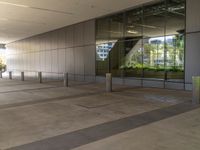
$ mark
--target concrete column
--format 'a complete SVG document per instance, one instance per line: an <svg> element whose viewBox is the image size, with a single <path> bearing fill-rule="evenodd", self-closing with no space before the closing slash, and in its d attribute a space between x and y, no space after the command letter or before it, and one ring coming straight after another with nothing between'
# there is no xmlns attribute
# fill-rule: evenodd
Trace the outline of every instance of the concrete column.
<svg viewBox="0 0 200 150"><path fill-rule="evenodd" d="M39 83L42 83L42 72L38 72L38 75Z"/></svg>
<svg viewBox="0 0 200 150"><path fill-rule="evenodd" d="M2 71L0 71L0 78L3 78L2 73Z"/></svg>
<svg viewBox="0 0 200 150"><path fill-rule="evenodd" d="M24 76L24 72L21 72L21 81L24 81L25 80Z"/></svg>
<svg viewBox="0 0 200 150"><path fill-rule="evenodd" d="M193 82L193 101L192 99L193 104L200 104L200 76L197 76L192 78Z"/></svg>
<svg viewBox="0 0 200 150"><path fill-rule="evenodd" d="M200 68L199 70L200 63L199 59L200 53L200 40L199 42L200 36L200 10L199 8L200 4L200 0L186 0L186 33L185 38L186 36L185 47L186 45L185 52L185 86L186 90L192 90L193 87L191 83L192 83L192 77L195 76L200 76Z"/></svg>
<svg viewBox="0 0 200 150"><path fill-rule="evenodd" d="M64 73L64 86L66 87L70 86L68 84L68 73Z"/></svg>
<svg viewBox="0 0 200 150"><path fill-rule="evenodd" d="M112 74L111 73L107 73L106 76L106 92L112 92Z"/></svg>
<svg viewBox="0 0 200 150"><path fill-rule="evenodd" d="M12 71L9 71L9 78L11 81L12 77Z"/></svg>

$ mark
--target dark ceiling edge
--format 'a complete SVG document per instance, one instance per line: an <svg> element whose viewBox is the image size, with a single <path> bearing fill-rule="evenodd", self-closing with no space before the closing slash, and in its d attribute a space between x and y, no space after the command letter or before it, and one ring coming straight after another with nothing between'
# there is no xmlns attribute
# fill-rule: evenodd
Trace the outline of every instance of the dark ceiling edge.
<svg viewBox="0 0 200 150"><path fill-rule="evenodd" d="M116 14L125 12L136 8L143 7L156 2L158 2L161 0L149 0L151 1L141 4L140 4L126 8L118 11L114 12L104 15L94 18L93 18L86 20L80 22L65 26L57 28L41 33L30 36L17 40L10 42L4 45L6 45L10 44L20 41L24 41L22 40L28 39L33 37L43 35L41 34L46 34L46 33L55 31L64 29L64 28L80 24L84 22L95 20L101 18L108 16L110 16Z"/></svg>

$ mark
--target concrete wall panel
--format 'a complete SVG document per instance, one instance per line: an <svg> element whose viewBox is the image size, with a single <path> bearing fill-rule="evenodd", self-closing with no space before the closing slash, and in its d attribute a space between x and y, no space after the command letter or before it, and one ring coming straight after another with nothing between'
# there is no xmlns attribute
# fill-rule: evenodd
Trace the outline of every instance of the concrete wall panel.
<svg viewBox="0 0 200 150"><path fill-rule="evenodd" d="M84 38L83 36L84 40L84 44L88 45L96 43L95 42L95 22L93 21L89 21L85 23L84 24Z"/></svg>
<svg viewBox="0 0 200 150"><path fill-rule="evenodd" d="M84 50L83 52L84 48L82 47L78 47L74 48L75 64L74 62L75 66L75 74L80 75L84 75L85 66L84 65Z"/></svg>
<svg viewBox="0 0 200 150"><path fill-rule="evenodd" d="M64 29L60 29L58 32L58 49L62 49L66 47L66 41L65 43L66 39L66 34L65 36L66 33Z"/></svg>
<svg viewBox="0 0 200 150"><path fill-rule="evenodd" d="M41 51L40 59L41 65L40 63L41 67L41 71L45 71L45 51Z"/></svg>
<svg viewBox="0 0 200 150"><path fill-rule="evenodd" d="M85 24L81 23L74 26L74 46L80 46L84 45L83 35L84 31L84 25Z"/></svg>
<svg viewBox="0 0 200 150"><path fill-rule="evenodd" d="M35 54L35 71L38 72L41 70L40 67L40 54L41 53L37 52Z"/></svg>
<svg viewBox="0 0 200 150"><path fill-rule="evenodd" d="M185 69L186 74L185 79L187 83L192 83L192 76L195 76L200 75L200 63L199 59L200 55L200 46L199 41L200 37L200 33L196 34L188 34L186 37L186 67L185 65L186 71Z"/></svg>
<svg viewBox="0 0 200 150"><path fill-rule="evenodd" d="M66 48L70 48L74 46L74 26L70 26L65 29L66 31Z"/></svg>
<svg viewBox="0 0 200 150"><path fill-rule="evenodd" d="M187 6L186 8L187 12L186 15L187 13L186 29L187 32L191 32L200 31L200 7L199 9L200 5L200 0L187 0L186 2Z"/></svg>
<svg viewBox="0 0 200 150"><path fill-rule="evenodd" d="M48 73L48 77L50 72L54 76L58 76L58 73L62 73L67 72L74 76L74 74L78 74L82 76L85 74L89 74L94 75L95 73L95 26L95 22L93 19L92 21L82 22L84 23L77 24L53 31L38 35L25 39L8 44L7 45L7 52L8 56L7 59L7 63L8 69L13 70L26 71L24 72L32 71L36 72L40 71Z"/></svg>
<svg viewBox="0 0 200 150"><path fill-rule="evenodd" d="M94 52L95 46L93 45L89 46L84 47L84 52L83 50L84 54L84 69L85 69L84 71L86 75L95 75L95 50Z"/></svg>
<svg viewBox="0 0 200 150"><path fill-rule="evenodd" d="M49 51L51 52L51 54L50 58L51 58L50 64L51 65L47 64L52 67L51 70L47 71L50 72L56 72L57 73L59 69L58 66L58 50Z"/></svg>
<svg viewBox="0 0 200 150"><path fill-rule="evenodd" d="M200 5L200 1L198 0L186 0L186 42L185 62L185 78L186 88L187 90L191 90L192 88L192 76L199 76L200 74L200 63L199 59L200 53L200 41L199 43L200 35L200 11L199 7Z"/></svg>
<svg viewBox="0 0 200 150"><path fill-rule="evenodd" d="M74 60L75 62L74 57L74 49L72 48L67 48L65 52L65 57L66 57L65 61L66 65L65 63L66 68L66 72L71 73L69 74L74 74L74 67L75 65Z"/></svg>
<svg viewBox="0 0 200 150"><path fill-rule="evenodd" d="M65 55L65 49L60 49L62 50L58 50L58 72L65 73L66 70L65 65L65 58L66 60Z"/></svg>

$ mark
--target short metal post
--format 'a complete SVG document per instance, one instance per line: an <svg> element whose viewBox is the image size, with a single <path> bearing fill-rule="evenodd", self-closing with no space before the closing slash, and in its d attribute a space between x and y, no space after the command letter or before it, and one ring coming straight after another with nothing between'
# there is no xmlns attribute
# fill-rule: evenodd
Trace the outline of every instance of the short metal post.
<svg viewBox="0 0 200 150"><path fill-rule="evenodd" d="M64 86L66 87L70 86L68 84L68 73L64 73Z"/></svg>
<svg viewBox="0 0 200 150"><path fill-rule="evenodd" d="M24 72L21 72L21 81L24 81L25 80L24 76Z"/></svg>
<svg viewBox="0 0 200 150"><path fill-rule="evenodd" d="M111 73L107 73L106 76L106 92L112 92L112 74Z"/></svg>
<svg viewBox="0 0 200 150"><path fill-rule="evenodd" d="M42 72L38 72L38 75L39 83L42 83Z"/></svg>
<svg viewBox="0 0 200 150"><path fill-rule="evenodd" d="M0 71L0 78L3 78L2 73L2 71Z"/></svg>
<svg viewBox="0 0 200 150"><path fill-rule="evenodd" d="M200 104L200 76L195 76L197 77L192 77L193 85L193 99L192 100L193 104Z"/></svg>
<svg viewBox="0 0 200 150"><path fill-rule="evenodd" d="M12 80L12 71L9 71L9 79Z"/></svg>

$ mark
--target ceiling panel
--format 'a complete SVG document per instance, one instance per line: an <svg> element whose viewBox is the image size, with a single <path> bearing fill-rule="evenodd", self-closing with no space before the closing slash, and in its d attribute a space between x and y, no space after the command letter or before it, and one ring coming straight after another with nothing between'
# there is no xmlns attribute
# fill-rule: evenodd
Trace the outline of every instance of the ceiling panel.
<svg viewBox="0 0 200 150"><path fill-rule="evenodd" d="M116 0L113 5L113 0L0 0L0 43L7 43L38 34L52 30L69 25L80 22L112 13L118 11L132 7L146 2L153 1L151 0Z"/></svg>

